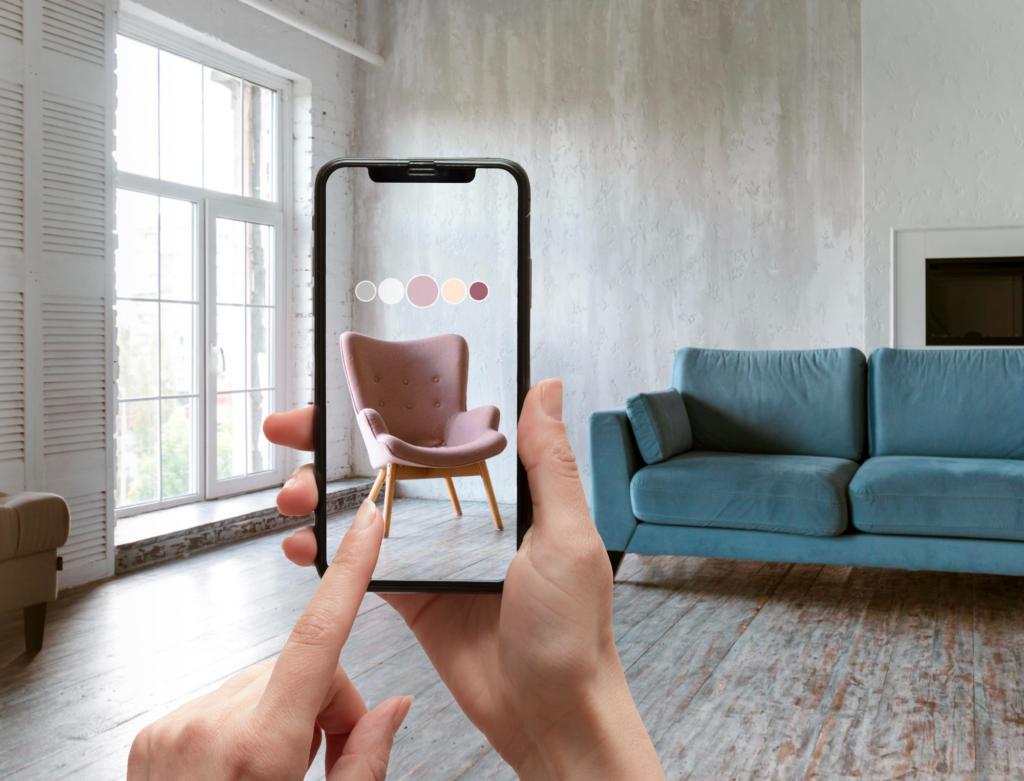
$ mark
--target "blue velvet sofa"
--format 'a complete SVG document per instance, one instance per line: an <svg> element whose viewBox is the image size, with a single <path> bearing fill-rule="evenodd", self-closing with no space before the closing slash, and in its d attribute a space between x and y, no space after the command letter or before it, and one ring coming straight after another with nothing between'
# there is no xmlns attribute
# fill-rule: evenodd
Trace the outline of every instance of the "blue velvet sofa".
<svg viewBox="0 0 1024 781"><path fill-rule="evenodd" d="M1024 350L876 350L868 360L856 349L754 352L686 348L675 353L671 390L631 396L625 409L595 412L590 419L591 502L594 519L616 570L624 552L1017 575L1024 574Z"/></svg>

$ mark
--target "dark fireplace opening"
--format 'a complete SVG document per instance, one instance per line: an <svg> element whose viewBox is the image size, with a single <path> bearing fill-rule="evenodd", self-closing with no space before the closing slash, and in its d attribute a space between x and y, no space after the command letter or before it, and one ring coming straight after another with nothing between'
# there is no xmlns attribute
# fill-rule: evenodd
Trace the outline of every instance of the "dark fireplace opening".
<svg viewBox="0 0 1024 781"><path fill-rule="evenodd" d="M1020 257L988 258L928 259L926 263L926 305L927 313L926 344L930 346L975 346L1024 345L1024 258Z"/></svg>

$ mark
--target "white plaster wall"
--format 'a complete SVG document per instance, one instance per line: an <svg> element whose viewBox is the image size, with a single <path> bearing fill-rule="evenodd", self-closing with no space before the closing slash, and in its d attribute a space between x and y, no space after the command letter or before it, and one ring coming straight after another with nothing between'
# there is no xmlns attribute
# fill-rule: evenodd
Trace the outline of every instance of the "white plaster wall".
<svg viewBox="0 0 1024 781"><path fill-rule="evenodd" d="M1020 63L1024 62L1024 12L1016 0L862 0L864 138L865 343L868 350L891 343L892 291L891 230L912 227L1024 226L1024 80Z"/></svg>
<svg viewBox="0 0 1024 781"><path fill-rule="evenodd" d="M319 167L331 159L352 154L355 114L354 80L357 69L374 67L234 0L225 3L206 0L139 0L139 4L210 38L211 45L233 47L294 75L293 112L294 123L292 196L294 208L290 246L291 275L289 281L292 316L290 330L290 393L282 408L312 404L313 365L312 282L312 182ZM277 0L283 4L349 39L356 39L356 0ZM351 439L354 423L350 407L334 404L339 414L328 423L329 479L353 473ZM329 397L347 399L339 356L329 351ZM350 309L341 305L330 309L328 343L349 328ZM343 229L350 223L339 224L329 238L329 247L336 251L350 247L353 237ZM337 298L348 285L347 277L332 276L328 283ZM311 455L294 453L292 467L312 460ZM339 195L351 205L351 192Z"/></svg>
<svg viewBox="0 0 1024 781"><path fill-rule="evenodd" d="M363 0L359 7L359 40L388 59L383 69L359 69L356 79L358 116L355 149L359 155L396 157L501 156L522 162L532 179L534 284L532 347L533 379L559 375L565 382L564 418L587 480L587 417L596 409L621 406L630 393L669 385L672 351L684 345L731 348L797 348L860 345L864 336L859 3L854 0L728 0L684 3L635 0L522 0Z"/></svg>

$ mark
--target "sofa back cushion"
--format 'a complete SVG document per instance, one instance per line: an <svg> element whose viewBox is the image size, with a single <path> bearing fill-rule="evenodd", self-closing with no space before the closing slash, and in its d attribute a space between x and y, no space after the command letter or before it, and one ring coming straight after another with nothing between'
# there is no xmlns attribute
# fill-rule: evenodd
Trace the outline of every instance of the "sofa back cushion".
<svg viewBox="0 0 1024 781"><path fill-rule="evenodd" d="M672 384L682 395L689 418L695 450L834 457L860 461L864 456L866 440L866 359L860 351L853 348L799 351L734 351L685 348L675 352Z"/></svg>
<svg viewBox="0 0 1024 781"><path fill-rule="evenodd" d="M692 436L685 405L679 392L672 388L664 391L635 394L626 399L627 415L643 459L648 464L658 463L688 450L692 444Z"/></svg>
<svg viewBox="0 0 1024 781"><path fill-rule="evenodd" d="M928 456L972 458L1024 459L1024 351L1016 349L906 350L882 348L872 353L869 364L869 423L872 456Z"/></svg>

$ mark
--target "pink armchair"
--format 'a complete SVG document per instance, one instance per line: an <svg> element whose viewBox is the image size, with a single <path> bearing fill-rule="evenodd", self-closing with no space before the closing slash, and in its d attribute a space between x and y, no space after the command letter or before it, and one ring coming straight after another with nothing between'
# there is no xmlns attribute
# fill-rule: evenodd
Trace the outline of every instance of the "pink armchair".
<svg viewBox="0 0 1024 781"><path fill-rule="evenodd" d="M502 453L508 442L498 431L499 410L492 405L466 410L469 351L464 338L454 334L407 341L386 341L347 331L339 339L347 382L359 426L373 467L379 470L369 498L374 502L385 483L385 537L389 536L395 485L399 480L444 478L455 513L462 514L452 477L478 476L482 479L495 526L500 531L503 527L485 460Z"/></svg>

